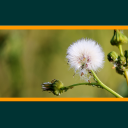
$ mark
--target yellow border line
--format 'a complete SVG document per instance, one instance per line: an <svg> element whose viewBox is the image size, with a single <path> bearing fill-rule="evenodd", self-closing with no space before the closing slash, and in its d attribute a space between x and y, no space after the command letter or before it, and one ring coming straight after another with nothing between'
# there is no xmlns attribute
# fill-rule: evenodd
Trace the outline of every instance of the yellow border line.
<svg viewBox="0 0 128 128"><path fill-rule="evenodd" d="M94 101L92 102L97 101L118 101L116 102L121 101L128 101L128 98L0 98L0 101L70 101L68 102L75 101L79 102L82 101Z"/></svg>
<svg viewBox="0 0 128 128"><path fill-rule="evenodd" d="M87 29L91 30L95 30L106 29L128 29L128 26L69 26L65 25L67 26L0 26L0 30L30 30L34 29L35 30L75 30L73 29L78 30L82 30L80 29L85 30L89 30Z"/></svg>

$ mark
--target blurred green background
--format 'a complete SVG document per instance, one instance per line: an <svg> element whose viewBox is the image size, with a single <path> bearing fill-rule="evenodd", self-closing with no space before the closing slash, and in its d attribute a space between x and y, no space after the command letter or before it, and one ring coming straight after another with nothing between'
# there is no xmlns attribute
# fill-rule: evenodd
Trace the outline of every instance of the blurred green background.
<svg viewBox="0 0 128 128"><path fill-rule="evenodd" d="M99 43L103 49L105 55L105 59L104 68L98 72L98 76L102 82L126 98L128 94L127 84L124 77L116 73L115 69L112 69L113 65L107 60L107 54L113 50L119 53L118 48L110 45L110 40L113 35L113 30L1 30L0 33L0 97L57 97L52 94L46 91L42 91L41 86L43 82L49 82L53 79L57 79L61 80L64 84L66 86L76 83L85 82L83 79L82 81L78 75L73 78L74 71L67 65L66 54L67 49L70 45L72 43L82 38L91 38ZM85 85L81 85L69 90L58 97L114 97L114 96L105 90L95 87ZM122 50L128 49L128 45L124 45ZM123 31L126 36L128 36L128 30Z"/></svg>

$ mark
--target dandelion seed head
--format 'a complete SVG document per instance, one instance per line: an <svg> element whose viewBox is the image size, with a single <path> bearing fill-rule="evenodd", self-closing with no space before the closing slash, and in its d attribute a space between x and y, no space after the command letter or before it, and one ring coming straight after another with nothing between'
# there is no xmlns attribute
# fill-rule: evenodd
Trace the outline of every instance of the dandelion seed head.
<svg viewBox="0 0 128 128"><path fill-rule="evenodd" d="M74 68L75 72L78 71L81 76L82 77L87 76L88 72L88 70L92 70L97 71L98 69L103 67L104 59L104 54L101 47L100 46L100 45L93 40L89 39L85 38L87 39L82 39L77 41L69 46L67 50L67 54L66 58L68 59L68 63L70 64L71 68Z"/></svg>

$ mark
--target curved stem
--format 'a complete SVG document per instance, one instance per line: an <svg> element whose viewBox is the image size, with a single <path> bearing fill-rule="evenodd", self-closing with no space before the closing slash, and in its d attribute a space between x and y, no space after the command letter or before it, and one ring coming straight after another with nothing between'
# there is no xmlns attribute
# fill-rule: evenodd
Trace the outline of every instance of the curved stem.
<svg viewBox="0 0 128 128"><path fill-rule="evenodd" d="M61 90L63 90L67 91L67 90L72 88L76 86L83 85L94 85L99 86L97 85L101 86L100 85L99 83L76 83L78 84L74 84L64 87L62 87Z"/></svg>
<svg viewBox="0 0 128 128"><path fill-rule="evenodd" d="M118 46L120 53L121 56L123 57L124 56L122 48L122 45L120 43Z"/></svg>
<svg viewBox="0 0 128 128"><path fill-rule="evenodd" d="M126 78L127 84L128 86L128 69L124 71L125 76Z"/></svg>
<svg viewBox="0 0 128 128"><path fill-rule="evenodd" d="M107 86L101 82L93 70L91 70L92 73L94 77L97 81L101 87L102 87L108 91L115 96L119 98L124 98L122 96L117 93Z"/></svg>

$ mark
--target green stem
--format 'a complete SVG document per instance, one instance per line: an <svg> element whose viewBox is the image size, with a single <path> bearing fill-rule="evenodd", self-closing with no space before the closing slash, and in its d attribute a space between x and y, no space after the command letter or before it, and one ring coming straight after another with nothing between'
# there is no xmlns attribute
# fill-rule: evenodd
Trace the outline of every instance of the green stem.
<svg viewBox="0 0 128 128"><path fill-rule="evenodd" d="M118 46L120 53L121 56L123 57L124 56L122 48L122 45L120 43Z"/></svg>
<svg viewBox="0 0 128 128"><path fill-rule="evenodd" d="M94 85L99 86L97 85L101 86L100 85L99 83L76 83L78 84L74 84L64 87L62 87L61 90L65 90L65 91L72 88L76 86L83 85Z"/></svg>
<svg viewBox="0 0 128 128"><path fill-rule="evenodd" d="M127 84L128 86L128 70L127 68L124 72L126 78Z"/></svg>
<svg viewBox="0 0 128 128"><path fill-rule="evenodd" d="M117 93L107 86L101 82L93 70L91 70L92 73L94 77L97 81L101 87L102 87L108 91L115 96L119 98L124 98L122 96Z"/></svg>

